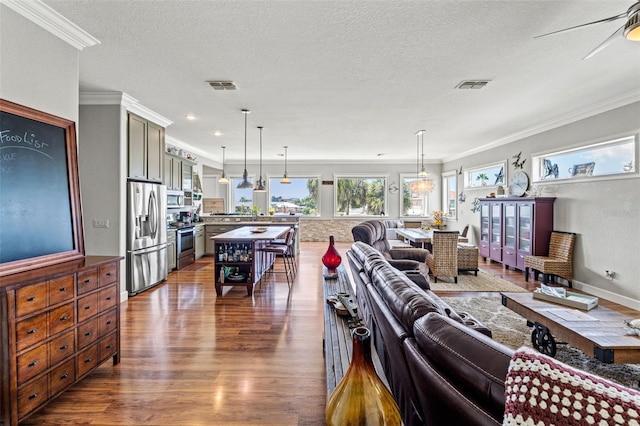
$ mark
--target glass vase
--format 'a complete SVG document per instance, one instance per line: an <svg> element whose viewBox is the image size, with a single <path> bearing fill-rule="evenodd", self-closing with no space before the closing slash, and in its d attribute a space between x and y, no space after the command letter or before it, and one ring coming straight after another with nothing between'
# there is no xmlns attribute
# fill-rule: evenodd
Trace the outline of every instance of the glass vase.
<svg viewBox="0 0 640 426"><path fill-rule="evenodd" d="M330 236L329 246L325 254L323 255L322 260L323 265L327 268L327 272L324 276L327 278L337 278L338 274L336 269L341 263L341 257L336 248L335 247L334 236Z"/></svg>
<svg viewBox="0 0 640 426"><path fill-rule="evenodd" d="M353 346L351 363L346 373L329 398L326 409L326 422L328 426L365 425L401 425L402 421L399 409L393 397L375 371L371 355L371 334L368 328L360 326L355 328L352 332L352 338Z"/></svg>

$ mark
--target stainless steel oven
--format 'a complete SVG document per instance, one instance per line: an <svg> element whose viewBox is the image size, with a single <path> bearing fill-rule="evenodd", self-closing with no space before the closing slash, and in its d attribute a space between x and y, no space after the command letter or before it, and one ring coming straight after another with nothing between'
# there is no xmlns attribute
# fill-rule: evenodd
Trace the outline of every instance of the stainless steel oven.
<svg viewBox="0 0 640 426"><path fill-rule="evenodd" d="M190 226L179 228L177 231L176 245L177 259L177 269L183 268L195 262L195 233L196 231L194 226Z"/></svg>

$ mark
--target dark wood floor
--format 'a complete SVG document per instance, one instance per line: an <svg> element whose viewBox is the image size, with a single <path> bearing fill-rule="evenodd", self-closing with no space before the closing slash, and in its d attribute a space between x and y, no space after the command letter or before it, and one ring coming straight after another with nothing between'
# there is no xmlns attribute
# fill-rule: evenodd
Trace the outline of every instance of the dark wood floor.
<svg viewBox="0 0 640 426"><path fill-rule="evenodd" d="M213 273L212 258L204 258L184 269L170 274L166 282L136 296L122 304L122 362L115 367L109 362L26 421L30 425L274 425L323 425L326 396L324 362L322 349L323 309L321 266L320 259L327 247L327 243L301 243L299 272L290 294L284 277L277 275L257 288L253 297L247 297L245 288L226 288L223 297L216 298L212 280ZM525 283L522 272L505 270L499 264L481 262L481 268L523 287L533 289L534 282ZM491 295L498 297L497 293L447 294L469 296ZM351 244L337 243L338 250L344 254Z"/></svg>

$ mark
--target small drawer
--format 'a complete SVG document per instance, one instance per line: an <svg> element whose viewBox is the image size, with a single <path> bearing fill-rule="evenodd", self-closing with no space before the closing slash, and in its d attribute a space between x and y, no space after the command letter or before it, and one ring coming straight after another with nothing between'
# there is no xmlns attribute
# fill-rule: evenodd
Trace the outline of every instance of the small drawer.
<svg viewBox="0 0 640 426"><path fill-rule="evenodd" d="M71 359L52 370L49 374L50 391L50 396L53 396L70 386L75 382L76 362L75 358L71 358Z"/></svg>
<svg viewBox="0 0 640 426"><path fill-rule="evenodd" d="M108 334L117 328L116 315L116 308L98 317L98 322L99 336L102 337Z"/></svg>
<svg viewBox="0 0 640 426"><path fill-rule="evenodd" d="M47 298L48 294L48 285L46 281L38 284L32 285L18 289L15 293L16 297L15 301L16 305L16 317L20 317L33 312L46 308L48 304Z"/></svg>
<svg viewBox="0 0 640 426"><path fill-rule="evenodd" d="M100 290L98 294L98 311L101 312L105 311L112 307L116 305L118 295L116 285L106 288Z"/></svg>
<svg viewBox="0 0 640 426"><path fill-rule="evenodd" d="M18 418L21 419L43 403L48 399L48 379L47 375L43 375L42 377L18 389Z"/></svg>
<svg viewBox="0 0 640 426"><path fill-rule="evenodd" d="M98 275L97 268L91 268L80 272L77 275L78 295L94 290L98 287Z"/></svg>
<svg viewBox="0 0 640 426"><path fill-rule="evenodd" d="M45 312L37 316L26 320L20 321L16 324L16 334L17 350L19 351L26 348L47 338L48 336L47 317L48 317L46 312Z"/></svg>
<svg viewBox="0 0 640 426"><path fill-rule="evenodd" d="M97 314L98 312L98 293L93 293L93 294L77 299L77 309L78 321L79 323Z"/></svg>
<svg viewBox="0 0 640 426"><path fill-rule="evenodd" d="M114 262L99 266L99 286L102 287L112 283L115 283L118 279L118 264Z"/></svg>
<svg viewBox="0 0 640 426"><path fill-rule="evenodd" d="M113 332L113 334L106 338L100 341L98 345L99 347L99 358L100 362L101 362L108 358L116 353L117 349L117 334Z"/></svg>
<svg viewBox="0 0 640 426"><path fill-rule="evenodd" d="M75 324L75 309L74 311L75 304L72 302L57 308L49 312L49 335L52 336L67 329L71 327Z"/></svg>
<svg viewBox="0 0 640 426"><path fill-rule="evenodd" d="M98 365L98 344L89 347L79 353L78 352L76 365L77 367L77 377L80 377Z"/></svg>
<svg viewBox="0 0 640 426"><path fill-rule="evenodd" d="M17 375L18 385L20 385L47 369L47 345L41 345L29 351L17 358Z"/></svg>
<svg viewBox="0 0 640 426"><path fill-rule="evenodd" d="M74 277L75 276L71 275L52 280L49 283L49 304L54 305L72 299L74 296Z"/></svg>
<svg viewBox="0 0 640 426"><path fill-rule="evenodd" d="M96 341L98 337L98 323L97 319L93 319L77 327L78 339L78 348L83 348Z"/></svg>
<svg viewBox="0 0 640 426"><path fill-rule="evenodd" d="M75 351L75 335L74 331L70 331L58 337L49 342L49 365L54 365L76 352Z"/></svg>

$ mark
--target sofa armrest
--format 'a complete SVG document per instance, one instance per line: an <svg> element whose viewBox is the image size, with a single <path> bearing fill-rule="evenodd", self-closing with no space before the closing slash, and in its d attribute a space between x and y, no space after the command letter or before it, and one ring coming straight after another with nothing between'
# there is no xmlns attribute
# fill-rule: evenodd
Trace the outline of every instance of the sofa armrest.
<svg viewBox="0 0 640 426"><path fill-rule="evenodd" d="M492 337L492 333L490 329L470 314L467 312L464 311L456 313L462 318L462 323L471 328L489 337Z"/></svg>
<svg viewBox="0 0 640 426"><path fill-rule="evenodd" d="M419 262L414 260L408 259L388 259L387 261L390 265L399 270L404 271L414 270L417 271L419 270Z"/></svg>
<svg viewBox="0 0 640 426"><path fill-rule="evenodd" d="M389 254L392 259L408 259L420 262L425 262L428 254L430 253L429 250L420 248L398 248L389 250Z"/></svg>

